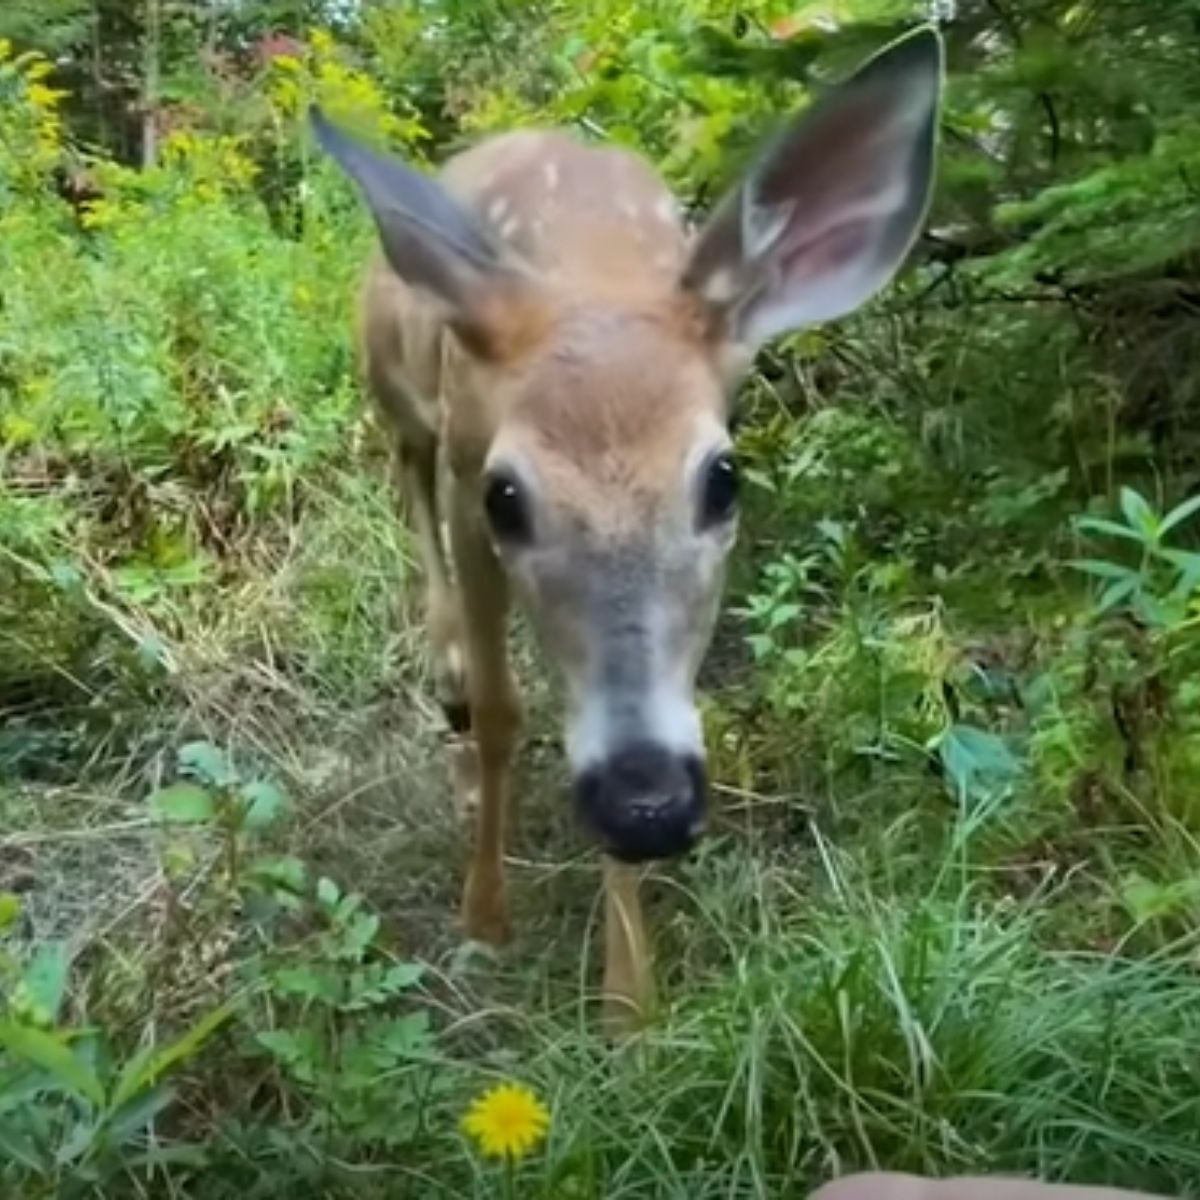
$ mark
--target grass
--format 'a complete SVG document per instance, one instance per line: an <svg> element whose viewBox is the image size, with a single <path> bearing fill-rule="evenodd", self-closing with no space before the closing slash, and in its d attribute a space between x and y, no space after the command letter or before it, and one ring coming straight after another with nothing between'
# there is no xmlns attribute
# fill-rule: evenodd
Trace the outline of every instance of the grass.
<svg viewBox="0 0 1200 1200"><path fill-rule="evenodd" d="M132 1169L104 1195L303 1195L490 1196L496 1183L459 1142L454 1120L471 1093L489 1078L520 1077L547 1098L554 1120L546 1151L521 1168L523 1194L569 1197L751 1197L792 1195L839 1171L870 1165L935 1172L1017 1171L1186 1192L1200 1183L1200 1024L1192 933L1099 950L1078 936L1088 903L1107 912L1130 859L1097 854L1111 830L1082 831L1081 869L1021 877L987 845L1012 810L955 808L936 778L897 765L857 792L808 772L807 802L728 791L718 834L690 861L661 870L649 887L667 1007L638 1044L613 1053L594 1036L599 866L579 842L566 804L553 724L554 693L523 651L523 676L533 684L529 733L519 769L522 821L511 852L517 942L498 956L460 945L455 916L466 834L448 789L441 730L427 697L418 619L406 598L412 565L379 485L357 476L336 481L217 608L208 596L170 621L131 610L130 619L183 631L168 647L177 670L118 754L89 761L80 783L19 781L2 791L4 885L23 895L25 945L64 935L73 958L71 1008L76 1021L99 1021L127 1045L159 1040L215 1004L262 954L264 929L223 891L213 836L182 840L147 820L145 794L169 774L174 747L201 735L284 782L297 808L268 844L366 896L388 958L427 964L423 1001L438 1033L434 1057L418 1069L435 1088L422 1103L397 1084L397 1115L417 1122L403 1146L349 1138L330 1124L321 1099L251 1054L245 1029L217 1039L186 1064L179 1105L163 1132L206 1142L207 1168ZM1136 835L1138 862L1157 861L1171 829L1144 823ZM303 955L314 934L304 923L272 944Z"/></svg>
<svg viewBox="0 0 1200 1200"><path fill-rule="evenodd" d="M456 912L469 832L451 797L443 731L429 685L413 557L385 483L378 445L354 413L346 335L355 232L316 220L284 256L257 206L177 207L182 185L149 209L134 206L87 258L132 306L108 311L57 284L78 274L74 234L44 247L40 200L23 216L23 324L10 349L29 423L0 465L0 604L0 974L4 1010L42 1033L38 1062L0 1052L0 1194L40 1197L479 1197L496 1195L499 1178L462 1141L457 1117L486 1082L515 1078L536 1087L553 1112L549 1144L519 1168L519 1194L559 1199L788 1197L849 1168L1016 1171L1200 1194L1200 1005L1196 1005L1200 880L1184 639L1156 647L1127 621L1104 625L1062 581L1059 527L1002 458L987 495L997 513L982 535L969 463L949 468L879 397L797 416L781 395L747 412L746 462L777 489L747 512L745 546L704 680L720 813L713 836L687 861L659 868L646 887L665 1007L637 1042L615 1051L596 1037L600 866L579 837L565 794L556 687L522 637L516 643L529 716L516 781L521 817L509 852L516 941L499 954L461 943ZM180 749L199 740L288 797L281 819L260 829L154 820L148 798L179 775ZM97 357L74 346L95 326L127 384L78 382ZM948 726L975 732L972 771L937 747ZM106 1105L149 1062L130 1103ZM981 690L1008 675L1015 698ZM864 367L854 388L884 386Z"/></svg>

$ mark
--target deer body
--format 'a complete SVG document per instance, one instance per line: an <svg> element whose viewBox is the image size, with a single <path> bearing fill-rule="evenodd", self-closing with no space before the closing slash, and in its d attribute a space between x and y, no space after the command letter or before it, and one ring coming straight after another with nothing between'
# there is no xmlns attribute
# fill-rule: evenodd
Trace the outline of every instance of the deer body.
<svg viewBox="0 0 1200 1200"><path fill-rule="evenodd" d="M478 822L462 905L470 935L499 942L509 933L503 866L508 778L521 709L505 650L509 594L515 593L567 685L566 742L579 809L606 852L606 991L610 1014L645 1012L652 990L635 877L638 864L688 849L705 820L704 750L693 685L717 615L726 557L736 535L736 479L727 424L730 397L757 346L771 334L850 311L886 282L907 253L928 204L941 46L928 30L898 43L789 128L698 234L689 238L671 192L645 161L628 151L589 146L556 131L519 131L492 138L449 160L436 181L355 142L314 112L317 136L363 191L379 229L381 250L368 269L362 308L363 365L368 389L393 436L396 471L422 559L435 684L451 725L470 734L479 769ZM444 515L450 531L449 561L438 530Z"/></svg>

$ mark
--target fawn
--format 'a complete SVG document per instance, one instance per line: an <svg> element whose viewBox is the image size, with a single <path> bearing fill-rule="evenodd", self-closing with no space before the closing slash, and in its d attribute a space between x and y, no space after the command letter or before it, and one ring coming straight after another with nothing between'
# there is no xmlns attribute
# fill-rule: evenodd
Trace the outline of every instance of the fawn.
<svg viewBox="0 0 1200 1200"><path fill-rule="evenodd" d="M313 107L309 117L320 144L356 183L376 223L380 242L366 275L360 318L365 383L394 447L395 471L422 561L435 688L451 725L469 738L480 784L474 841L463 897L464 928L471 937L499 943L510 933L503 858L509 773L521 710L507 655L508 598L514 593L566 684L565 740L578 807L606 853L605 1014L619 1027L647 1010L654 994L638 893L638 863L680 855L703 831L706 807L705 753L693 686L712 633L737 524L737 473L727 424L733 393L766 338L850 313L879 291L903 264L924 222L931 194L942 71L941 38L926 26L890 45L786 125L693 237L685 228L675 199L654 169L630 150L587 144L557 130L519 130L491 137L450 159L435 178L360 144Z"/></svg>

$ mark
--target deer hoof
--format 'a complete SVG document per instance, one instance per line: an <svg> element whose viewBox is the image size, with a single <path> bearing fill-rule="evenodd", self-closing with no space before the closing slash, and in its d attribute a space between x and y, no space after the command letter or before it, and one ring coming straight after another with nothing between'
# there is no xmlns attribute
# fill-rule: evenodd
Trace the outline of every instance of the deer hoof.
<svg viewBox="0 0 1200 1200"><path fill-rule="evenodd" d="M490 879L473 872L468 877L463 899L462 914L464 929L469 938L495 946L503 945L511 940L512 932L504 886L502 882L494 877Z"/></svg>

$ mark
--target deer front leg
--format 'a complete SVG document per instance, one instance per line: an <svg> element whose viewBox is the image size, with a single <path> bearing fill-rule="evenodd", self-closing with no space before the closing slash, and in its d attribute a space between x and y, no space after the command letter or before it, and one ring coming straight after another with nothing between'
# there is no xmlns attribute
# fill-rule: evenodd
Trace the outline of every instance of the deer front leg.
<svg viewBox="0 0 1200 1200"><path fill-rule="evenodd" d="M478 804L475 835L463 896L462 915L467 936L496 944L508 940L510 929L503 861L512 757L521 720L520 702L509 666L507 646L508 591L505 576L482 526L479 508L452 486L450 508L451 545L460 588L470 720L478 763Z"/></svg>
<svg viewBox="0 0 1200 1200"><path fill-rule="evenodd" d="M603 1024L610 1036L619 1037L629 1033L649 1014L655 1002L653 973L644 926L639 889L640 869L605 858L604 871L605 905L605 968L603 986Z"/></svg>
<svg viewBox="0 0 1200 1200"><path fill-rule="evenodd" d="M407 521L413 532L424 576L426 625L430 640L435 693L453 733L466 733L469 725L460 605L457 591L450 579L439 530L439 509L437 483L437 442L435 438L413 438L406 440L397 439L393 450L393 470L396 488L405 505Z"/></svg>

